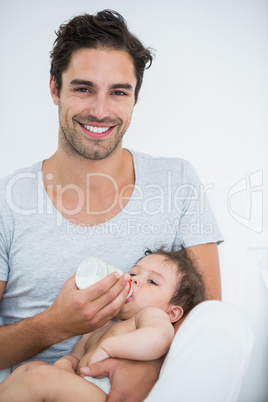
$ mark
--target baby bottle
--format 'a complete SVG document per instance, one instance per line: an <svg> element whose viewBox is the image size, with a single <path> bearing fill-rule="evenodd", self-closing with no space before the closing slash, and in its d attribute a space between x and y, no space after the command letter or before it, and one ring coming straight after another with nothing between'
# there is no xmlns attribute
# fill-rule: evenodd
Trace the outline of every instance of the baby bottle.
<svg viewBox="0 0 268 402"><path fill-rule="evenodd" d="M120 276L125 273L117 268L104 262L99 259L95 257L89 257L80 264L76 273L75 280L76 284L79 289L84 289L95 283L100 280L103 279L111 273L114 272L118 272ZM129 279L129 288L127 298L131 297L132 291L132 283Z"/></svg>

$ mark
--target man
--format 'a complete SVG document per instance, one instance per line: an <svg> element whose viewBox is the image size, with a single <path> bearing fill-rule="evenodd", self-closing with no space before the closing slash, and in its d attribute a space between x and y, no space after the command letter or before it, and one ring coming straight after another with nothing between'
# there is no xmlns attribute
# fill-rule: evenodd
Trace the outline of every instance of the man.
<svg viewBox="0 0 268 402"><path fill-rule="evenodd" d="M67 24L61 26L51 54L51 68L50 89L52 98L59 111L59 140L57 152L45 161L15 173L1 182L0 293L1 298L0 313L5 324L0 329L1 368L14 366L32 357L50 362L69 352L79 335L90 332L104 324L118 313L126 298L128 274L118 279L112 275L81 294L75 285L74 274L80 262L91 254L126 271L141 257L145 248L155 249L159 244L175 250L185 246L204 280L208 299L221 299L221 290L217 243L222 240L209 207L200 191L202 187L197 175L188 163L179 159L151 158L122 148L122 139L129 125L142 82L144 70L152 61L152 55L128 29L122 17L114 12L105 10L95 16L85 15L74 18ZM109 374L113 386L108 400L143 400L156 380L161 362L143 365L109 359L108 366L92 368ZM221 316L222 306L214 308L214 314ZM195 231L200 221L205 229ZM202 307L205 313L210 307Z"/></svg>

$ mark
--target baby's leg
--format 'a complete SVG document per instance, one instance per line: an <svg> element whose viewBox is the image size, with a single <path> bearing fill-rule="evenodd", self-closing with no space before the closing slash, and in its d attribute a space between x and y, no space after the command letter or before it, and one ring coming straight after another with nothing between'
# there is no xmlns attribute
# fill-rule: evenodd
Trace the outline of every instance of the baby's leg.
<svg viewBox="0 0 268 402"><path fill-rule="evenodd" d="M27 372L27 371L35 369L38 367L40 367L42 365L48 365L50 364L42 361L32 361L28 363L26 363L24 364L15 369L1 384L0 382L0 394L6 388L12 385L18 378L19 377Z"/></svg>
<svg viewBox="0 0 268 402"><path fill-rule="evenodd" d="M62 370L54 366L44 365L33 370L29 370L17 378L17 380L13 382L11 386L6 388L0 395L0 400L4 402L43 402L52 400L56 402L71 402L75 401L84 402L91 400L95 402L106 402L107 396L100 388L78 376Z"/></svg>

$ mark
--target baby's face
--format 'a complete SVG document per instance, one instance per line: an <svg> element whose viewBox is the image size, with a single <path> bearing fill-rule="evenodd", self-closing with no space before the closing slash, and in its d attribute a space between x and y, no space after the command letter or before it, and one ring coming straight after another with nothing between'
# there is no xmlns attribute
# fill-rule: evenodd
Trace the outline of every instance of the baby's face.
<svg viewBox="0 0 268 402"><path fill-rule="evenodd" d="M130 298L126 300L126 303L118 315L118 318L123 320L131 317L143 308L148 307L157 307L167 312L170 304L169 303L174 293L178 286L178 274L177 269L174 263L166 260L165 256L154 254L146 256L142 259L132 268L130 272L133 292Z"/></svg>

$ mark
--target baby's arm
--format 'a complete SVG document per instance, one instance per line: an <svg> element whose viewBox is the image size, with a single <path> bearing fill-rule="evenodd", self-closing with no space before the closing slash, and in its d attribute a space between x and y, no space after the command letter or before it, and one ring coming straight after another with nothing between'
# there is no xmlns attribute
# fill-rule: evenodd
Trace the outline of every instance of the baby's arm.
<svg viewBox="0 0 268 402"><path fill-rule="evenodd" d="M91 334L86 334L77 342L72 351L69 355L64 356L56 361L53 365L61 369L72 373L76 373L76 371L78 364L85 352L85 345L87 341Z"/></svg>
<svg viewBox="0 0 268 402"><path fill-rule="evenodd" d="M92 355L90 363L100 361L110 357L138 360L153 360L159 358L167 352L174 337L174 329L167 314L164 311L154 307L146 307L134 316L134 327L132 331L123 334L110 337L104 340Z"/></svg>

